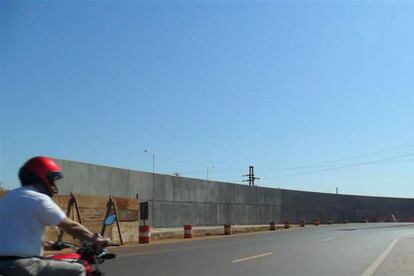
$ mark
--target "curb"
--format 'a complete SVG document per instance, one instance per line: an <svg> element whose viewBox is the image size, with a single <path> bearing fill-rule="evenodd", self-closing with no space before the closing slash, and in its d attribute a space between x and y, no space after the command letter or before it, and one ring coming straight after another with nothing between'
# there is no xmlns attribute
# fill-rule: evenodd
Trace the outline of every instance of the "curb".
<svg viewBox="0 0 414 276"><path fill-rule="evenodd" d="M182 239L183 235L183 230L175 230L177 231L153 232L152 231L151 236L152 240L177 239ZM193 227L192 232L193 230L193 237L197 237L220 236L224 236L223 231L223 226L211 229L197 229ZM268 225L249 227L239 227L232 225L231 232L233 234L237 234L246 233L271 231ZM275 225L275 230L285 230L283 225ZM296 228L301 227L298 225L290 225L291 228Z"/></svg>

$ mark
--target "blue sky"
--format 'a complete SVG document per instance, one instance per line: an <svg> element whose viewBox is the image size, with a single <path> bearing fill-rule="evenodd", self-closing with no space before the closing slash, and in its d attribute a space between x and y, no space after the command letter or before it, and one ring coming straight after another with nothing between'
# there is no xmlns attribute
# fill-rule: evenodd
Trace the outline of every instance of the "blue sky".
<svg viewBox="0 0 414 276"><path fill-rule="evenodd" d="M41 155L144 171L152 171L152 156L144 151L147 147L156 153L155 172L170 174L178 172L187 177L206 178L206 166L215 166L208 171L211 179L239 183L250 165L254 165L261 186L334 193L337 186L340 193L405 197L414 197L414 125L414 18L414 3L401 2L148 2L2 1L0 10L1 46L1 73L0 180L5 187L17 187L16 171L25 160L34 155Z"/></svg>

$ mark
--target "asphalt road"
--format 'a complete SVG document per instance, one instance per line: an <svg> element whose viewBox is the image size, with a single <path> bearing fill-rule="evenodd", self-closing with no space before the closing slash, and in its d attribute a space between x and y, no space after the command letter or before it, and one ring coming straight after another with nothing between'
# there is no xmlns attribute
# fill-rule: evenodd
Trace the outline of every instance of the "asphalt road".
<svg viewBox="0 0 414 276"><path fill-rule="evenodd" d="M397 244L404 245L405 239L410 236L414 237L414 223L366 223L364 224L342 224L315 226L271 232L263 232L219 237L211 239L144 245L118 250L122 253L117 258L106 262L101 266L107 275L330 275L389 275L391 270L393 275L413 275L414 271L407 271L399 273L394 267L398 261L392 260L389 256L399 256L393 251ZM414 248L405 245L406 254L414 253Z"/></svg>

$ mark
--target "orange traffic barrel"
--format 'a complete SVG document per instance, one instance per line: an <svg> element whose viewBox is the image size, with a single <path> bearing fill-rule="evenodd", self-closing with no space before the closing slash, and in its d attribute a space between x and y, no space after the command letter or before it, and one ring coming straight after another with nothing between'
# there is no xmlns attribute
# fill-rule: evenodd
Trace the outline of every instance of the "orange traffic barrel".
<svg viewBox="0 0 414 276"><path fill-rule="evenodd" d="M320 219L316 218L318 219L314 219L314 224L315 226L319 226L320 224Z"/></svg>
<svg viewBox="0 0 414 276"><path fill-rule="evenodd" d="M270 230L274 231L276 229L275 226L275 222L270 222Z"/></svg>
<svg viewBox="0 0 414 276"><path fill-rule="evenodd" d="M185 239L192 238L192 233L193 235L192 229L192 225L184 225L184 237Z"/></svg>
<svg viewBox="0 0 414 276"><path fill-rule="evenodd" d="M289 221L287 219L284 223L284 227L285 229L289 229L290 227Z"/></svg>
<svg viewBox="0 0 414 276"><path fill-rule="evenodd" d="M140 226L139 227L139 242L142 243L150 243L151 234L150 230L150 226L146 225L142 225Z"/></svg>
<svg viewBox="0 0 414 276"><path fill-rule="evenodd" d="M232 234L231 225L232 224L225 224L224 227L224 234L226 235L230 235Z"/></svg>
<svg viewBox="0 0 414 276"><path fill-rule="evenodd" d="M300 225L301 227L305 227L305 220L303 219L300 220Z"/></svg>

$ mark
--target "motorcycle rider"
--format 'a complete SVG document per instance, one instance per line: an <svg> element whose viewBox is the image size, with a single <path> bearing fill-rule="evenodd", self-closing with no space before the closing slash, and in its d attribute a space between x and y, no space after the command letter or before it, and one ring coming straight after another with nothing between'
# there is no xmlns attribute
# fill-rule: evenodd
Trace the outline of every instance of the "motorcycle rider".
<svg viewBox="0 0 414 276"><path fill-rule="evenodd" d="M47 276L51 275L74 276L84 276L86 272L82 264L42 259L43 248L50 249L51 244L41 241L45 226L57 226L65 232L82 241L95 241L98 246L103 247L109 240L96 236L82 225L66 217L65 213L57 206L51 198L58 192L55 182L63 177L60 167L51 158L40 156L29 159L19 170L19 176L21 187L7 192L0 200L0 274L5 276L12 275L31 276L36 275Z"/></svg>

